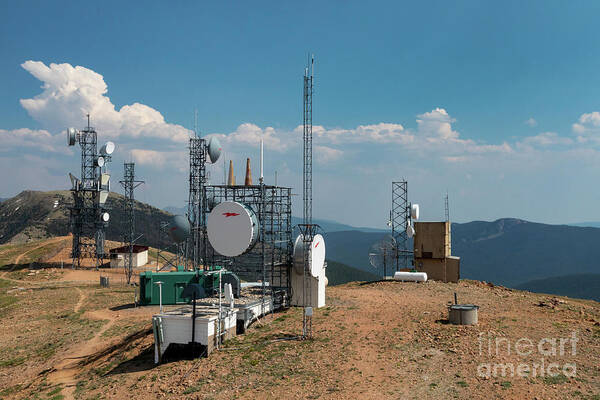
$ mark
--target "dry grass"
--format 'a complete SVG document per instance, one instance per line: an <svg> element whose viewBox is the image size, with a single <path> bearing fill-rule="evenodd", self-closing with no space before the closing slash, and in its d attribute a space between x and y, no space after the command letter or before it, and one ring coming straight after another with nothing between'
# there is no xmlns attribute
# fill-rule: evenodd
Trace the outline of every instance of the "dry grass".
<svg viewBox="0 0 600 400"><path fill-rule="evenodd" d="M125 399L169 398L176 399L216 398L333 398L337 399L384 398L446 399L451 398L490 398L597 399L600 392L600 303L563 298L554 300L546 296L484 285L478 282L464 281L458 284L382 282L366 285L356 283L328 288L328 307L316 310L313 322L314 340L293 340L301 328L301 310L292 308L265 318L206 359L172 361L156 367L153 362L153 338L150 329L150 318L157 308L127 308L133 298L133 289L122 286L102 288L95 284L60 282L53 276L44 279L11 274L10 279L26 279L30 283L21 285L9 280L0 280L0 398L30 398ZM579 339L577 354L561 360L577 363L577 377L566 376L527 378L511 376L485 378L477 376L477 367L483 362L535 362L539 356L524 357L503 353L499 357L480 354L479 337L505 338L513 343L524 337L533 340L568 337L575 330ZM73 388L52 381L50 370L72 351L93 341L98 345L81 360ZM463 301L480 305L480 324L471 328L445 324L446 303L452 299L455 291ZM17 254L15 250L2 247L0 252L5 251ZM89 271L92 281L97 281L93 271Z"/></svg>

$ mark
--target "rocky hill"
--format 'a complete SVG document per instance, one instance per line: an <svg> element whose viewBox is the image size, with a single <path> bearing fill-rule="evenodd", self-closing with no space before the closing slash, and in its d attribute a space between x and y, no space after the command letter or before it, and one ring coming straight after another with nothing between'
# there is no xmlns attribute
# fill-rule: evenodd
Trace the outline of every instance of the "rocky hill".
<svg viewBox="0 0 600 400"><path fill-rule="evenodd" d="M69 224L69 207L73 204L70 191L52 191L48 192L34 191L24 191L14 197L4 200L0 205L0 244L9 243L19 243L51 237L67 235L70 231ZM160 235L160 222L168 220L170 214L147 204L136 201L135 210L136 232L143 234L139 242L155 247L168 244L167 239ZM128 228L125 216L125 198L117 193L111 193L107 201L110 215L110 222L107 229L107 239L121 242Z"/></svg>

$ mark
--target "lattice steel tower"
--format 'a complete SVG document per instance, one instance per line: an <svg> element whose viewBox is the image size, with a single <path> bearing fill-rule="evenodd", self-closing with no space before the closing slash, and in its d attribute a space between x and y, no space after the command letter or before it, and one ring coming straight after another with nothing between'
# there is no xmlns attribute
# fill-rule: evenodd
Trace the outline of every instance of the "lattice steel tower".
<svg viewBox="0 0 600 400"><path fill-rule="evenodd" d="M314 67L314 56L311 57L305 69L303 81L303 224L298 225L303 236L304 248L303 293L303 300L304 304L303 313L303 323L302 336L306 338L312 337L312 310L308 308L312 301L311 296L312 290L310 269L311 259L311 252L308 250L311 248L313 239L316 233L317 226L312 224L312 147L313 133L312 126Z"/></svg>
<svg viewBox="0 0 600 400"><path fill-rule="evenodd" d="M202 240L205 236L206 216L204 204L204 188L207 182L206 167L207 152L205 139L195 136L189 139L189 187L188 210L188 217L191 229L190 244L188 247L189 254L192 264L192 269L198 269L201 261L203 264L206 257L206 251Z"/></svg>
<svg viewBox="0 0 600 400"><path fill-rule="evenodd" d="M392 232L392 235L396 242L396 249L395 253L396 263L396 272L401 268L408 268L412 267L412 252L408 248L408 235L406 230L410 215L410 203L408 202L407 181L392 182L392 207L390 215Z"/></svg>
<svg viewBox="0 0 600 400"><path fill-rule="evenodd" d="M67 138L69 147L79 143L81 150L81 180L70 174L72 186L71 192L73 197L73 204L70 208L70 223L73 236L72 251L73 265L77 268L81 267L82 258L92 258L97 269L106 255L104 246L105 236L105 230L108 224L109 216L106 203L110 187L109 180L110 176L106 172L106 165L111 159L111 155L115 147L112 142L107 142L98 153L97 146L97 132L91 125L88 113L88 126L80 131L73 128L67 129Z"/></svg>
<svg viewBox="0 0 600 400"><path fill-rule="evenodd" d="M124 162L124 173L123 178L120 182L124 190L124 195L126 199L126 218L129 229L126 234L125 241L129 247L129 256L127 261L125 264L125 273L127 280L127 284L130 284L133 271L133 253L134 243L137 239L135 236L135 208L134 189L144 183L144 181L136 180L135 177L135 163L131 162L130 163Z"/></svg>

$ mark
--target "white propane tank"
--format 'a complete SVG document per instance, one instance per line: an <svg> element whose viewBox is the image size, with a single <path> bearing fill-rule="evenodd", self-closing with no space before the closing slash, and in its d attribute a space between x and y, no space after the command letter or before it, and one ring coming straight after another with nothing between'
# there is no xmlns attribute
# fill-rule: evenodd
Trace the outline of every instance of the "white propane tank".
<svg viewBox="0 0 600 400"><path fill-rule="evenodd" d="M406 281L415 282L426 282L427 280L427 274L424 272L415 272L401 271L397 271L394 275L394 280Z"/></svg>

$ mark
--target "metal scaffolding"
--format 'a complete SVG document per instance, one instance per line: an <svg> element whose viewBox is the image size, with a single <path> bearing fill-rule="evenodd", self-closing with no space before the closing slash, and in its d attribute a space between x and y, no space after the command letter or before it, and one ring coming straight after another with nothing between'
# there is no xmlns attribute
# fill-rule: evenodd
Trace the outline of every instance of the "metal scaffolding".
<svg viewBox="0 0 600 400"><path fill-rule="evenodd" d="M134 189L144 183L144 181L136 180L135 177L135 163L131 162L130 163L124 162L124 173L123 178L120 182L124 190L124 195L126 199L126 219L128 223L129 230L126 234L124 242L128 243L129 247L129 256L127 262L125 265L125 273L127 281L127 284L130 284L133 271L133 251L134 243L138 238L135 237L135 208Z"/></svg>
<svg viewBox="0 0 600 400"><path fill-rule="evenodd" d="M396 272L402 268L412 268L412 252L408 247L407 224L410 218L410 203L408 202L407 181L392 182L392 207L390 215L392 232L392 236L395 240L396 244L396 252L395 256Z"/></svg>
<svg viewBox="0 0 600 400"><path fill-rule="evenodd" d="M203 211L205 215L216 205L225 201L234 201L242 203L251 208L257 215L260 226L258 239L254 247L249 251L237 257L230 257L222 256L213 249L206 237L204 237L203 246L206 252L206 265L211 266L223 266L236 274L242 279L248 281L262 281L263 300L270 297L275 305L287 306L291 293L291 286L290 279L293 245L292 239L291 204L291 188L266 185L262 185L243 186L209 185L205 186L205 207Z"/></svg>
<svg viewBox="0 0 600 400"><path fill-rule="evenodd" d="M191 233L188 248L189 254L187 256L191 263L191 269L199 269L206 256L204 248L202 244L206 229L206 224L203 201L204 201L204 187L207 181L206 170L206 160L207 152L205 139L196 136L189 139L189 187L188 210L188 219L190 223Z"/></svg>
<svg viewBox="0 0 600 400"><path fill-rule="evenodd" d="M108 207L105 202L108 195L109 186L107 182L102 182L102 172L106 164L112 158L107 154L99 155L97 147L97 132L90 124L88 114L88 126L77 133L70 145L78 142L81 148L81 180L71 176L73 204L70 208L70 225L73 236L72 249L73 266L80 269L83 258L92 258L97 269L106 255L104 246L105 236L105 230L108 222L102 218Z"/></svg>

